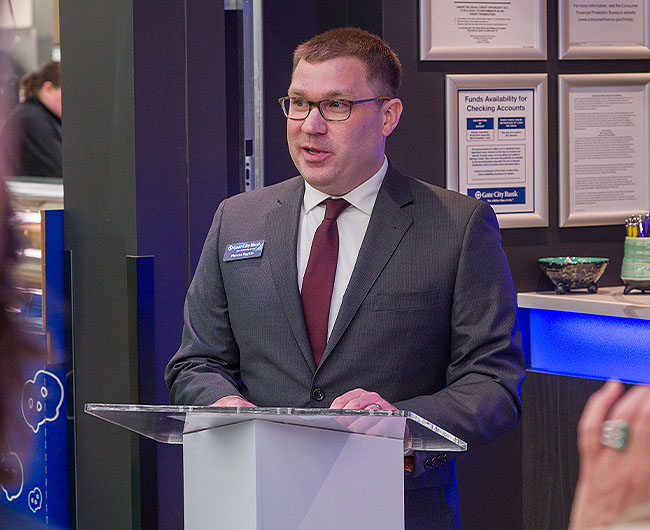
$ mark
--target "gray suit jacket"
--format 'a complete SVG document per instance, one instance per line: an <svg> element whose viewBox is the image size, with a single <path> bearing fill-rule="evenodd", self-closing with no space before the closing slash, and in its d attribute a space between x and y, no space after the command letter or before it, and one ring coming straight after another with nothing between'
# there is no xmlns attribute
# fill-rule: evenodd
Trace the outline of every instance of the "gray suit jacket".
<svg viewBox="0 0 650 530"><path fill-rule="evenodd" d="M302 177L225 200L218 208L186 300L182 345L167 367L166 378L174 404L209 404L226 395L240 395L260 406L328 407L334 398L356 387L376 392L401 409L411 410L467 441L470 449L515 427L520 413L520 389L525 370L517 326L514 292L494 211L483 202L406 177L390 166L381 187L355 267L320 365L315 367L303 315L297 277L296 251L299 215L304 188ZM414 487L454 483L453 469L444 461L418 458L413 480ZM264 239L262 257L226 262L222 261L227 244Z"/></svg>

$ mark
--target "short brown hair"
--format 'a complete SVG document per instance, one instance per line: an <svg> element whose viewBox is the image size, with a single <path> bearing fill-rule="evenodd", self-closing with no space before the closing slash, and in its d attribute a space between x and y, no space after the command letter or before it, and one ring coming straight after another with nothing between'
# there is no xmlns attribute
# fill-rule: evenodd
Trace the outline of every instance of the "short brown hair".
<svg viewBox="0 0 650 530"><path fill-rule="evenodd" d="M57 88L61 86L60 79L60 67L59 62L51 61L42 66L40 70L26 74L21 80L21 89L25 100L37 96L44 83L49 81Z"/></svg>
<svg viewBox="0 0 650 530"><path fill-rule="evenodd" d="M343 57L356 57L366 64L366 79L380 92L377 96L385 96L396 97L401 81L402 70L400 62L394 51L379 37L358 28L345 27L331 30L322 33L301 44L295 49L293 59L293 72L301 60L313 63L317 63L332 59Z"/></svg>

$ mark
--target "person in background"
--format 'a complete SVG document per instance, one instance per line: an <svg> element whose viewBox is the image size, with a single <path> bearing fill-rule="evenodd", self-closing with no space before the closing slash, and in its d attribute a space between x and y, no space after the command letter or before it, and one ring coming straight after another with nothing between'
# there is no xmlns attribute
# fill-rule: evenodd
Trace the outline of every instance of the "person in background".
<svg viewBox="0 0 650 530"><path fill-rule="evenodd" d="M0 153L3 157L10 175L19 176L62 177L62 147L61 124L62 108L59 62L48 62L39 71L26 74L21 80L22 103L15 108L6 121L0 135Z"/></svg>
<svg viewBox="0 0 650 530"><path fill-rule="evenodd" d="M633 530L650 529L650 386L635 386L625 393L622 383L610 381L591 396L583 412L578 429L578 445L580 456L580 472L571 514L570 530L591 530L600 528Z"/></svg>

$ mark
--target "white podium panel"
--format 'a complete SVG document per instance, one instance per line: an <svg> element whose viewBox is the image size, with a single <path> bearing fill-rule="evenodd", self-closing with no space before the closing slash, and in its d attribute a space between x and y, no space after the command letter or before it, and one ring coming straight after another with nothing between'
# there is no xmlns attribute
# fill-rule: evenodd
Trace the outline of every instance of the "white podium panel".
<svg viewBox="0 0 650 530"><path fill-rule="evenodd" d="M254 420L184 435L183 448L185 501L185 530L220 529L261 530L294 529L298 530L333 529L375 530L379 528L404 529L402 441L398 440Z"/></svg>

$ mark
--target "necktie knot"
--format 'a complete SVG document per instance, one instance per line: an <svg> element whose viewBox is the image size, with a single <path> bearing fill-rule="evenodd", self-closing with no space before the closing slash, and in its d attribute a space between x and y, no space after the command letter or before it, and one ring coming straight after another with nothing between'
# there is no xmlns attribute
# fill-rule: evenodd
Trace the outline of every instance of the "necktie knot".
<svg viewBox="0 0 650 530"><path fill-rule="evenodd" d="M344 210L351 204L344 199L338 199L328 198L323 201L326 207L326 210L324 219L335 221L342 212Z"/></svg>

